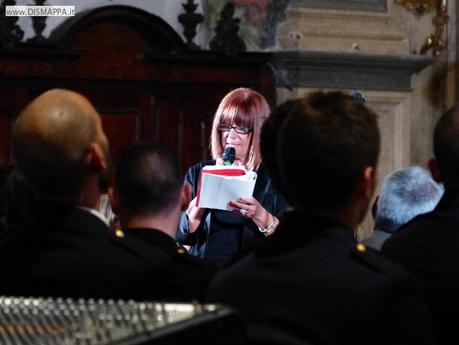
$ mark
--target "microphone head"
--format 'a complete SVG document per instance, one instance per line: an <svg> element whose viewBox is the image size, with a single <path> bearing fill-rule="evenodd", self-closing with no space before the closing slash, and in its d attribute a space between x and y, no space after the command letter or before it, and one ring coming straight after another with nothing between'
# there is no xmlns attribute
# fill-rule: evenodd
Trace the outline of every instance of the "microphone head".
<svg viewBox="0 0 459 345"><path fill-rule="evenodd" d="M230 146L226 146L228 147L225 147L222 158L224 163L224 165L232 165L235 159L235 148Z"/></svg>

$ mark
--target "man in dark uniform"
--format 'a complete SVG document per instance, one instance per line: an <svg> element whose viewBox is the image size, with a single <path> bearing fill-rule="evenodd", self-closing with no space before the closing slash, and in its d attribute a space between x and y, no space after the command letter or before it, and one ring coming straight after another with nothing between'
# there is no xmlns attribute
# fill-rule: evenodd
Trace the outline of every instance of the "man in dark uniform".
<svg viewBox="0 0 459 345"><path fill-rule="evenodd" d="M14 180L15 190L31 188L31 193L22 193L27 200L15 200L15 205L36 205L29 208L30 214L22 217L0 241L0 268L2 275L0 294L32 296L114 298L172 298L170 291L159 293L155 286L160 261L139 263L132 259L136 254L112 243L111 232L106 220L98 211L100 196L101 182L106 179L109 163L109 151L107 139L103 131L99 114L85 97L72 91L58 89L46 92L31 102L18 117L13 133L13 152L20 172L26 178ZM160 267L164 272L170 267ZM177 298L184 297L183 291Z"/></svg>
<svg viewBox="0 0 459 345"><path fill-rule="evenodd" d="M148 294L164 300L190 300L194 298L202 298L208 281L213 270L201 260L188 254L184 248L177 246L175 238L181 213L189 205L191 193L189 185L183 186L177 158L173 153L158 144L136 144L123 152L118 161L115 176L114 186L109 193L113 210L119 216L121 229L116 230L113 242L132 256L129 260L131 264L140 267L144 266L149 288Z"/></svg>
<svg viewBox="0 0 459 345"><path fill-rule="evenodd" d="M459 309L459 298L456 293L459 289L459 143L459 107L456 105L450 109L439 119L434 132L434 150L435 158L428 163L433 178L444 183L445 193L436 208L431 212L417 217L403 227L382 246L382 253L416 275L426 288L434 326L434 331L438 344L449 344L457 342L457 319L454 315Z"/></svg>
<svg viewBox="0 0 459 345"><path fill-rule="evenodd" d="M430 212L435 208L444 192L443 186L435 181L427 170L419 166L411 166L406 168L395 170L384 178L380 187L379 195L373 205L372 212L374 209L374 230L364 239L363 243L368 246L380 251L385 241L389 238L405 224L418 215Z"/></svg>
<svg viewBox="0 0 459 345"><path fill-rule="evenodd" d="M30 193L22 193L24 200L14 200L17 208L22 204L35 205L28 208L28 214L22 214L22 218L2 239L0 246L0 261L2 276L1 293L17 295L85 297L118 297L127 292L121 284L115 284L124 273L131 273L109 242L109 229L103 216L97 212L101 181L106 174L109 163L108 141L103 131L99 114L85 97L69 90L55 89L46 92L34 99L22 112L16 121L12 136L12 147L17 166L24 178L14 181L16 189L30 189Z"/></svg>
<svg viewBox="0 0 459 345"><path fill-rule="evenodd" d="M378 253L354 241L353 232L366 213L376 184L376 168L380 142L376 114L350 96L338 92L330 93L317 92L304 99L290 101L276 109L265 127L269 133L262 135L262 154L276 187L284 193L293 207L285 213L275 234L238 261L215 276L208 290L208 300L230 304L238 308L247 321L249 334L253 343L257 344L431 344L433 336L428 311L420 296L420 288L415 278L384 259ZM276 132L270 121L280 124ZM268 146L264 140L274 140Z"/></svg>

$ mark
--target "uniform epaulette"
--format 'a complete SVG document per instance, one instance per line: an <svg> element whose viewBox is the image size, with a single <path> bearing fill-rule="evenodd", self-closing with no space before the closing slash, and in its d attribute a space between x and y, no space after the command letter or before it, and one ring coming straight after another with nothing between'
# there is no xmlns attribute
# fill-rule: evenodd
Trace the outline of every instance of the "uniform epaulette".
<svg viewBox="0 0 459 345"><path fill-rule="evenodd" d="M124 231L118 228L118 229L115 230L114 235L119 238L124 238L125 236L125 235Z"/></svg>
<svg viewBox="0 0 459 345"><path fill-rule="evenodd" d="M183 255L181 254L186 254L187 252L186 248L182 247L184 246L179 246L177 249L176 253L177 251L177 253Z"/></svg>
<svg viewBox="0 0 459 345"><path fill-rule="evenodd" d="M174 261L179 262L194 265L198 263L202 263L200 259L188 254L188 252L186 248L182 246L178 246L174 251L174 252L170 254Z"/></svg>
<svg viewBox="0 0 459 345"><path fill-rule="evenodd" d="M351 253L353 254L353 257L363 264L372 269L378 271L382 273L387 274L393 273L398 270L396 266L392 264L386 259L378 252L372 248L366 246L362 243L358 243L353 245L351 249Z"/></svg>

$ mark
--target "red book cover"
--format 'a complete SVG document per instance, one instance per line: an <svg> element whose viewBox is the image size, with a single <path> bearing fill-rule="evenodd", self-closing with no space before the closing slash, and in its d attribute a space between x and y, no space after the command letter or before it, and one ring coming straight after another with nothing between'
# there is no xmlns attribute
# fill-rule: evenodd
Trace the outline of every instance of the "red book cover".
<svg viewBox="0 0 459 345"><path fill-rule="evenodd" d="M205 189L204 193L206 197L204 202L204 206L209 208L226 209L226 204L229 200L244 196L250 196L252 195L256 179L256 173L252 172L247 172L244 168L235 166L205 166L201 171L198 184L197 199L197 205L201 207L203 183L205 185Z"/></svg>

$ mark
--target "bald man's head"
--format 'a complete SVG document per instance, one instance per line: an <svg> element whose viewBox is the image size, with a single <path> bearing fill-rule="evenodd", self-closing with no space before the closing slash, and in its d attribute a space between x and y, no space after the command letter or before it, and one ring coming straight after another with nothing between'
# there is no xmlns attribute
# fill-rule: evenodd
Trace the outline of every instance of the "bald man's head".
<svg viewBox="0 0 459 345"><path fill-rule="evenodd" d="M80 94L71 91L59 89L53 89L42 94L35 99L25 108L17 119L13 133L12 143L13 151L17 164L27 178L36 186L40 193L55 196L77 198L88 170L87 157L88 151L95 142L107 160L108 158L108 143L102 129L100 116L88 100Z"/></svg>

